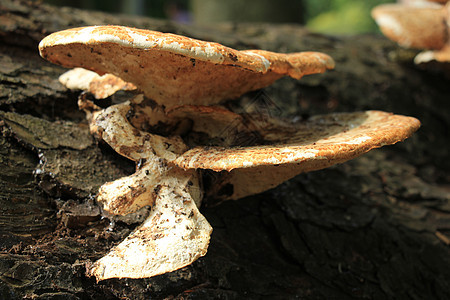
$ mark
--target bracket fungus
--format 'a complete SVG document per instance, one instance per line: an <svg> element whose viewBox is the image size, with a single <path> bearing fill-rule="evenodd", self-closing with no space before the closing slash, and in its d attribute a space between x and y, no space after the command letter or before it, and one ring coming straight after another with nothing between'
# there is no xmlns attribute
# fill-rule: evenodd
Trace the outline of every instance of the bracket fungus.
<svg viewBox="0 0 450 300"><path fill-rule="evenodd" d="M153 276L175 270L187 265L206 253L212 229L199 210L204 192L223 199L237 199L267 190L300 173L324 168L356 157L372 149L404 140L420 127L420 122L414 118L377 111L333 114L313 117L299 122L288 122L257 112L241 115L216 104L238 97L249 91L265 87L284 75L299 79L305 74L320 73L335 66L333 60L325 54L313 52L282 54L259 50L238 51L215 43L201 41L176 35L116 26L98 26L73 29L55 33L40 41L39 50L44 58L67 67L81 67L103 74L120 77L116 85L106 87L109 91L123 89L123 82L129 82L142 92L129 100L101 109L89 104L91 130L120 154L136 162L137 168L134 174L105 184L100 188L97 200L109 214L124 215L132 213L146 206L151 206L150 215L134 232L89 268L88 273L100 280L111 278L140 278ZM71 85L86 90L91 90L91 77L86 77L86 82ZM206 175L212 173L216 176L209 184L201 184ZM98 85L94 91L100 95L104 86ZM236 140L236 136L245 137L245 145ZM66 82L72 81L68 73Z"/></svg>
<svg viewBox="0 0 450 300"><path fill-rule="evenodd" d="M372 17L374 18L383 34L403 47L421 49L427 49L415 57L414 62L417 64L427 63L433 61L444 63L450 63L450 2L446 1L420 1L409 4L385 4L375 7L372 11Z"/></svg>
<svg viewBox="0 0 450 300"><path fill-rule="evenodd" d="M321 53L311 52L281 54L260 50L238 51L216 43L200 41L182 36L119 26L93 26L62 31L51 35L42 40L39 47L41 56L52 62L68 67L80 67L94 71L100 74L111 73L136 86L149 98L168 108L184 104L205 105L217 104L225 99L235 98L248 91L262 88L287 75L298 79L307 74L320 73L335 66L330 57Z"/></svg>

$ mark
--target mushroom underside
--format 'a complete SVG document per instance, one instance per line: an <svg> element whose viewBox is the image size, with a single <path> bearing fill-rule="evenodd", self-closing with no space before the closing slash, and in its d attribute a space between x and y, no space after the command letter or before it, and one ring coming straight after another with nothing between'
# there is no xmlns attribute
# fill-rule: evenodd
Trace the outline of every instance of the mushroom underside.
<svg viewBox="0 0 450 300"><path fill-rule="evenodd" d="M118 47L116 44L108 43L106 44L95 44L88 47L83 44L72 44L69 50L64 46L55 46L47 50L49 56L56 62L67 67L80 67L94 71L100 74L111 73L136 86L148 97L167 107L188 104L210 105L219 103L226 99L233 99L248 91L259 89L269 85L284 75L271 72L261 73L230 65L220 65L220 67L213 63L192 59L186 56L165 51L149 51L138 49ZM62 60L60 53L69 52L71 56L70 60ZM84 57L79 61L73 60L72 57ZM111 57L106 55L106 53L116 53Z"/></svg>

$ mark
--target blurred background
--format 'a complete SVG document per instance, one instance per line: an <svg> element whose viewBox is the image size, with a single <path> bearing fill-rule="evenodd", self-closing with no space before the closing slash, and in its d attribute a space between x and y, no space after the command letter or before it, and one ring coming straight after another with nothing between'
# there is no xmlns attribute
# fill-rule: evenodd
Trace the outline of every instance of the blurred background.
<svg viewBox="0 0 450 300"><path fill-rule="evenodd" d="M305 25L313 31L322 33L341 34L348 34L374 32L378 30L370 15L371 8L382 3L396 2L393 0L373 0L369 1L353 0L239 0L121 0L114 1L106 0L43 0L47 3L60 6L68 6L94 10L98 10L115 13L121 13L168 19L178 22L204 24L219 22L260 22L283 23L296 23Z"/></svg>

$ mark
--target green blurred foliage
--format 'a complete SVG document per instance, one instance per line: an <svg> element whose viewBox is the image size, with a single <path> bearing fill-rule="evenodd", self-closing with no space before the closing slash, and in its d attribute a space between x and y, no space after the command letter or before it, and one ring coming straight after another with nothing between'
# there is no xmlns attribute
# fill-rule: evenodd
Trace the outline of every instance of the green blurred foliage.
<svg viewBox="0 0 450 300"><path fill-rule="evenodd" d="M341 34L348 34L372 32L378 31L377 26L371 17L370 12L373 7L380 4L395 2L394 0L315 0L303 0L306 1L307 13L307 27L313 31L322 33Z"/></svg>

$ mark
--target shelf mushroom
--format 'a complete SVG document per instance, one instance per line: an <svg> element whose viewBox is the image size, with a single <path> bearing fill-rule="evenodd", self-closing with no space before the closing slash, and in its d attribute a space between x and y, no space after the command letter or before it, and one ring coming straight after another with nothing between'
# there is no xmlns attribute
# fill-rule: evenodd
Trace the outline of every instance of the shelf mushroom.
<svg viewBox="0 0 450 300"><path fill-rule="evenodd" d="M175 35L116 26L101 26L75 29L55 33L41 41L39 48L41 55L51 61L69 67L84 67L101 74L114 74L144 93L124 102L96 111L92 116L91 129L120 154L136 162L137 168L134 174L105 184L100 188L97 199L108 213L122 215L132 213L145 206L151 206L150 215L133 233L90 267L88 273L100 280L111 278L138 278L149 277L175 270L187 265L206 253L212 229L199 210L203 193L214 194L223 199L237 199L269 189L300 173L324 168L356 157L372 149L404 140L421 126L417 119L378 111L333 114L313 117L296 123L284 121L259 112L238 114L215 104L237 97L248 91L261 88L286 75L297 78L307 74L320 73L335 66L333 60L325 54L313 52L282 54L259 50L238 51L215 43L205 42ZM201 183L203 176L209 172L215 172L214 182L205 188ZM233 138L238 135L246 140L244 144ZM91 84L77 84L85 89ZM101 94L102 85L95 91Z"/></svg>
<svg viewBox="0 0 450 300"><path fill-rule="evenodd" d="M415 56L414 63L419 64L434 61L445 63L450 63L450 2L444 1L438 1L434 2L420 2L409 4L385 4L375 7L372 11L372 17L374 18L383 34L403 47L421 49L428 49ZM441 2L442 4L436 3Z"/></svg>
<svg viewBox="0 0 450 300"><path fill-rule="evenodd" d="M236 98L246 92L262 88L287 75L299 79L304 75L323 72L334 67L334 61L327 55L315 52L307 52L288 54L282 54L260 50L238 51L216 43L200 41L182 36L119 26L94 26L71 29L51 34L41 41L39 46L41 57L66 67L80 67L94 71L100 74L111 73L138 87L146 96L167 108L184 104L203 105L214 105L226 99Z"/></svg>

